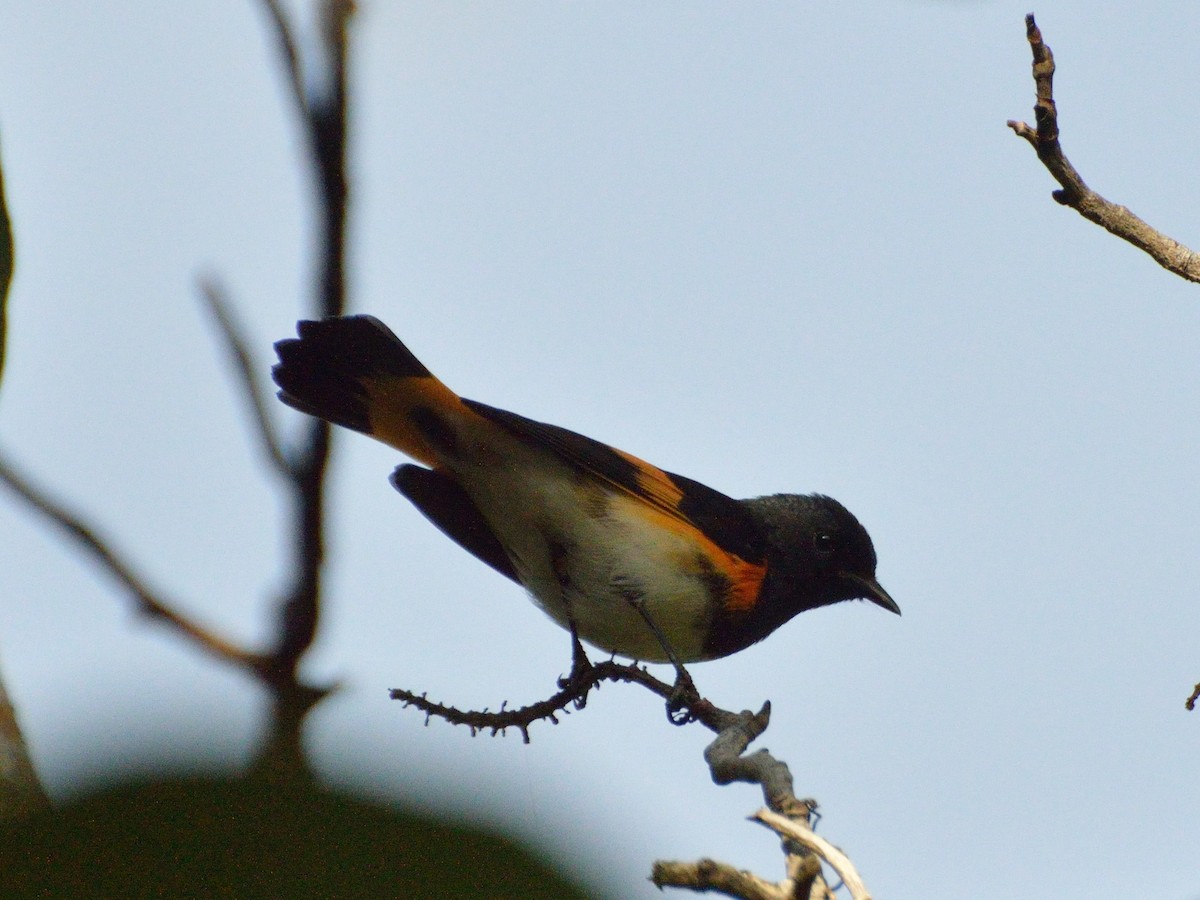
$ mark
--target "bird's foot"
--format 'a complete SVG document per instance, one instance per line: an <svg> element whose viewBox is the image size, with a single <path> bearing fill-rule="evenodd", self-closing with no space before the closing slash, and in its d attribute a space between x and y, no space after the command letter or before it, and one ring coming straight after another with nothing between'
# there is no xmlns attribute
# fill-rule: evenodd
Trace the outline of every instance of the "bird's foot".
<svg viewBox="0 0 1200 900"><path fill-rule="evenodd" d="M666 703L666 713L669 722L674 725L681 726L696 720L691 708L701 697L690 675L682 665L676 664L676 679Z"/></svg>
<svg viewBox="0 0 1200 900"><path fill-rule="evenodd" d="M572 666L569 675L559 678L557 683L560 690L566 690L582 683L583 679L592 671L593 667L576 633L572 630L572 639L573 643L572 656ZM587 692L586 690L579 693L574 702L575 709L582 709L586 704Z"/></svg>

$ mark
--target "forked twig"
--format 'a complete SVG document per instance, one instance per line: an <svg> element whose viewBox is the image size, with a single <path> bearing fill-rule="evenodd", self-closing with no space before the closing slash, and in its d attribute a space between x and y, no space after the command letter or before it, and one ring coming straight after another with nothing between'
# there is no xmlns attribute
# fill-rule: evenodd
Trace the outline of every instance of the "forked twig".
<svg viewBox="0 0 1200 900"><path fill-rule="evenodd" d="M1065 155L1061 146L1056 103L1053 96L1054 57L1036 24L1033 13L1025 17L1027 37L1033 56L1032 66L1036 89L1035 128L1022 121L1008 120L1007 126L1032 145L1045 167L1062 187L1051 194L1057 202L1073 209L1089 220L1150 255L1160 266L1189 281L1200 282L1200 257L1186 246L1156 230L1125 207L1109 201L1091 189Z"/></svg>
<svg viewBox="0 0 1200 900"><path fill-rule="evenodd" d="M760 809L751 818L765 825L787 841L793 841L809 850L832 867L848 890L853 900L871 900L871 896L853 863L841 850L815 833L806 821L802 822L793 817L784 816L767 809Z"/></svg>
<svg viewBox="0 0 1200 900"><path fill-rule="evenodd" d="M283 449L266 407L266 395L255 373L246 341L236 324L229 303L213 281L201 284L202 294L217 323L251 405L260 439L273 470L286 476L297 510L294 543L294 585L279 605L275 645L267 652L251 652L178 611L178 606L153 587L95 526L20 471L12 461L0 455L0 479L23 501L63 531L104 569L134 600L140 612L161 621L216 658L252 673L271 690L273 719L266 748L259 762L271 770L300 774L307 772L300 740L304 715L334 688L307 684L298 677L298 662L311 645L319 623L322 566L324 561L324 489L330 446L328 426L322 422L310 424L302 449L293 455ZM346 79L349 20L354 8L350 0L320 0L328 90L315 99L308 97L298 43L279 0L262 0L275 34L289 89L306 134L318 186L321 217L316 306L321 315L336 315L344 309L345 229L348 189L345 171L347 107Z"/></svg>

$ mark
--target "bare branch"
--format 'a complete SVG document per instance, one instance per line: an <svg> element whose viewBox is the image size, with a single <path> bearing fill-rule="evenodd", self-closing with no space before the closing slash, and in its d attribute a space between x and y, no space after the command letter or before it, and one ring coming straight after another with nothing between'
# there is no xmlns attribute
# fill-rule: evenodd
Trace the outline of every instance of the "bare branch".
<svg viewBox="0 0 1200 900"><path fill-rule="evenodd" d="M610 660L588 665L560 684L560 690L546 699L519 708L509 709L503 703L499 711L481 710L463 710L428 700L426 696L402 689L391 689L390 697L425 713L427 723L430 718L440 718L453 725L465 725L474 735L481 731L502 735L511 727L521 731L524 744L530 742L529 728L534 722L545 720L557 725L559 713L568 713L571 707L584 708L589 693L604 681L638 683L665 699L672 695L673 686L654 677L644 668L635 664L623 664ZM706 709L717 710L710 703Z"/></svg>
<svg viewBox="0 0 1200 900"><path fill-rule="evenodd" d="M296 679L294 667L281 667L276 656L249 651L183 615L147 583L98 530L33 483L0 453L0 480L31 507L61 529L132 596L139 612L166 624L193 644L223 662L235 665L255 677L270 691L273 700L272 719L267 745L259 757L257 768L265 776L286 779L309 776L301 742L301 729L305 715L316 703L336 689L336 685L316 686L301 683Z"/></svg>
<svg viewBox="0 0 1200 900"><path fill-rule="evenodd" d="M322 45L327 58L329 84L327 95L312 100L304 108L304 122L309 131L320 200L320 252L317 306L322 316L337 316L345 310L345 250L348 183L345 168L347 124L347 69L348 25L355 6L348 0L322 0ZM274 655L276 666L282 671L293 671L314 639L319 625L321 580L324 557L324 489L330 451L330 426L324 421L314 420L308 430L305 450L296 463L293 474L297 511L295 583L281 606L278 617L280 632Z"/></svg>
<svg viewBox="0 0 1200 900"><path fill-rule="evenodd" d="M746 870L740 870L728 864L706 858L693 862L659 861L654 864L650 881L658 888L669 887L687 888L697 892L713 892L748 900L790 900L791 894L788 885L772 883Z"/></svg>
<svg viewBox="0 0 1200 900"><path fill-rule="evenodd" d="M1192 692L1186 701L1185 706L1189 711L1194 710L1197 700L1200 699L1200 683L1197 683Z"/></svg>
<svg viewBox="0 0 1200 900"><path fill-rule="evenodd" d="M704 754L714 782L721 785L739 782L759 784L763 792L764 800L770 808L782 814L807 820L816 809L815 801L797 799L794 793L792 777L786 764L777 760L766 750L759 750L749 756L743 755L749 744L768 729L771 705L767 701L758 713L743 712L735 715L726 713L729 718L722 721L717 737L706 749Z"/></svg>
<svg viewBox="0 0 1200 900"><path fill-rule="evenodd" d="M251 358L249 344L234 317L226 292L213 278L201 278L199 284L200 294L219 329L251 410L262 446L274 470L285 476L292 476L292 467L284 453L266 404L266 398L270 396L264 387Z"/></svg>
<svg viewBox="0 0 1200 900"><path fill-rule="evenodd" d="M793 841L820 857L836 871L849 891L853 900L871 900L871 896L855 867L848 857L840 850L814 832L806 821L798 821L794 818L782 815L767 809L761 809L751 818L770 828L787 841Z"/></svg>
<svg viewBox="0 0 1200 900"><path fill-rule="evenodd" d="M765 800L773 814L793 823L811 833L810 821L817 808L816 800L797 798L794 793L792 776L785 762L775 759L767 750L760 750L748 756L744 755L748 746L765 731L769 724L770 706L768 701L757 714L746 711L736 714L720 711L720 726L716 739L706 748L704 756L716 784L739 782L760 784ZM806 844L784 841L789 877L783 884L786 897L821 898L833 896L821 875L819 859Z"/></svg>
<svg viewBox="0 0 1200 900"><path fill-rule="evenodd" d="M811 852L803 855L791 854L787 857L788 875L791 885L789 900L836 900L835 893L829 886L823 876L820 858Z"/></svg>
<svg viewBox="0 0 1200 900"><path fill-rule="evenodd" d="M328 82L326 94L310 103L308 122L320 189L322 215L320 305L322 316L340 316L345 310L345 229L348 200L348 181L345 170L347 126L347 57L349 21L355 9L352 0L323 0L321 14L322 39L327 58Z"/></svg>
<svg viewBox="0 0 1200 900"><path fill-rule="evenodd" d="M1021 121L1009 120L1007 126L1034 147L1041 162L1062 187L1051 194L1058 203L1074 209L1086 218L1150 255L1160 266L1189 281L1200 282L1200 257L1187 247L1153 228L1125 207L1112 203L1088 187L1078 172L1065 156L1060 144L1057 111L1052 86L1055 64L1052 52L1044 42L1033 15L1029 13L1025 18L1028 41L1031 47L1037 100L1034 108L1036 129Z"/></svg>
<svg viewBox="0 0 1200 900"><path fill-rule="evenodd" d="M717 734L704 752L714 782L721 785L737 782L760 784L768 809L762 811L754 818L774 828L777 820L792 824L784 835L789 878L778 885L709 858L692 863L675 861L655 863L652 879L657 886L678 886L748 898L819 898L833 897L820 873L820 858L830 862L856 898L870 898L853 865L840 851L813 833L810 821L817 808L816 801L795 797L792 776L786 764L762 749L746 757L747 746L766 731L770 718L770 702L765 703L758 713L725 711L697 695L688 697L685 706L691 718ZM644 667L610 661L576 667L554 696L511 711L503 705L498 712L463 710L430 701L425 696L394 688L389 696L424 712L427 720L434 717L470 728L473 735L482 730L501 735L509 728L518 728L528 744L530 724L541 719L557 723L557 714L584 706L589 692L605 680L639 684L666 700L674 698L678 687L653 677Z"/></svg>
<svg viewBox="0 0 1200 900"><path fill-rule="evenodd" d="M259 655L248 651L181 615L137 573L133 565L122 557L94 527L34 483L0 452L0 480L31 507L65 532L79 547L95 559L108 574L132 597L141 613L164 622L203 650L220 659L261 675L262 660Z"/></svg>

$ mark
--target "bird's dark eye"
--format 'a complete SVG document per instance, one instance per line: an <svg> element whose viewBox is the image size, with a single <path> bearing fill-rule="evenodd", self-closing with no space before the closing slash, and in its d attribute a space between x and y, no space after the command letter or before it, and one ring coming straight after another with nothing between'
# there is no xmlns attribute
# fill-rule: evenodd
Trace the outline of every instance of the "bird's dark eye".
<svg viewBox="0 0 1200 900"><path fill-rule="evenodd" d="M825 556L831 555L835 549L835 541L832 535L822 532L814 535L813 539L814 547L818 554Z"/></svg>

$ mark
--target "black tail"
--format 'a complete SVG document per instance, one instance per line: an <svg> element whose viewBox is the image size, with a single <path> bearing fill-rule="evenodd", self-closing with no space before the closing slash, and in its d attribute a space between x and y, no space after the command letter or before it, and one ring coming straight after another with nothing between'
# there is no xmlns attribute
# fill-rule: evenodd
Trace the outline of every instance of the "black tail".
<svg viewBox="0 0 1200 900"><path fill-rule="evenodd" d="M280 341L275 345L280 361L272 371L282 401L303 412L367 434L434 468L443 462L445 435L461 417L473 415L456 395L430 373L384 324L368 315L299 322L299 338Z"/></svg>
<svg viewBox="0 0 1200 900"><path fill-rule="evenodd" d="M278 395L283 402L303 412L364 433L371 433L366 382L383 376L424 378L432 375L385 324L371 316L359 315L298 322L299 339L283 339L274 345L280 361L272 370L273 379L280 388Z"/></svg>

